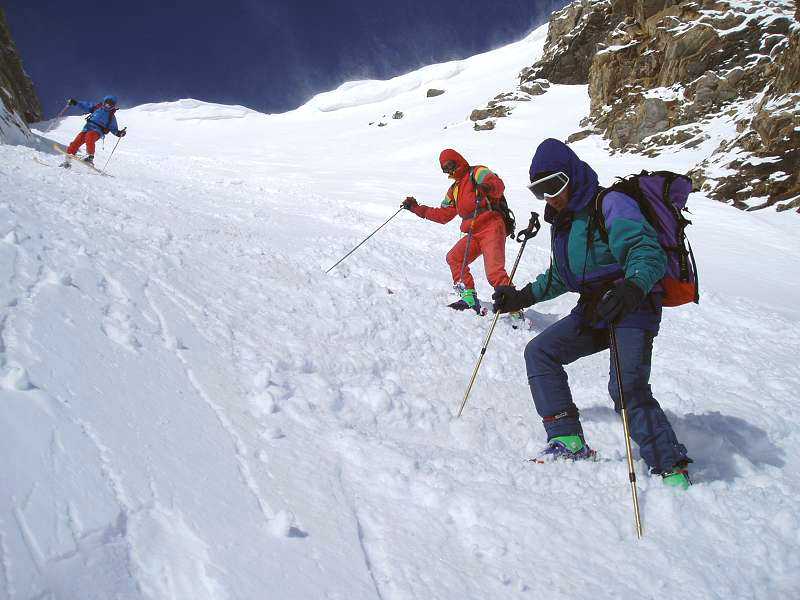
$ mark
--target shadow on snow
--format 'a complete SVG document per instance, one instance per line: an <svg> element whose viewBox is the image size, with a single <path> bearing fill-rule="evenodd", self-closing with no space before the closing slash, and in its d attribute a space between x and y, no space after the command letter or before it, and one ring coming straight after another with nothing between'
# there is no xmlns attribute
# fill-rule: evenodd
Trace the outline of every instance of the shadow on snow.
<svg viewBox="0 0 800 600"><path fill-rule="evenodd" d="M666 410L669 419L679 440L687 447L689 455L694 461L691 467L692 478L696 482L724 481L729 482L746 474L742 469L741 459L745 459L755 467L771 466L778 468L785 466L784 451L772 442L766 432L743 419L723 414L717 411L700 414L691 413L681 416ZM582 419L598 422L619 422L619 415L610 407L591 406L581 410Z"/></svg>

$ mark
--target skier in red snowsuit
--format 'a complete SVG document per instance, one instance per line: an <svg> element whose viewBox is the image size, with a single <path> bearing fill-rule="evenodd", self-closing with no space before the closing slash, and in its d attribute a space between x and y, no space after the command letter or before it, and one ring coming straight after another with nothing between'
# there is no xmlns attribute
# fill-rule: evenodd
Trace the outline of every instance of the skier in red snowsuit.
<svg viewBox="0 0 800 600"><path fill-rule="evenodd" d="M499 177L484 166L472 166L454 149L446 149L441 152L439 159L442 170L453 182L439 208L421 205L412 197L406 198L401 206L422 218L444 224L459 216L462 220L460 229L465 234L447 254L446 259L451 271L454 284L460 292L461 299L449 306L460 311L470 308L480 312L480 304L475 291L475 284L468 265L483 254L487 281L494 287L509 285L510 279L505 268L505 246L506 232L505 223L501 213L494 209L504 192L504 183Z"/></svg>

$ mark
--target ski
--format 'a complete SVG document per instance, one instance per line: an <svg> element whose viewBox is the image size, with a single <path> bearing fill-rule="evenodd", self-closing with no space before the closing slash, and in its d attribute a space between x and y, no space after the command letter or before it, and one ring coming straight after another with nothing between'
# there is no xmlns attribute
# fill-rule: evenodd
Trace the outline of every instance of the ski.
<svg viewBox="0 0 800 600"><path fill-rule="evenodd" d="M64 155L69 165L76 163L80 164L94 172L100 175L108 177L113 177L113 176L98 169L94 165L79 158L75 155L69 154L65 148L59 144L55 143L53 145L53 149Z"/></svg>
<svg viewBox="0 0 800 600"><path fill-rule="evenodd" d="M552 459L544 459L537 457L526 459L526 462L539 465L552 464L570 464L584 462L594 463L603 462L603 463L610 462L620 462L618 461L607 457L601 456L593 449L591 455L588 457L577 459L564 458Z"/></svg>
<svg viewBox="0 0 800 600"><path fill-rule="evenodd" d="M32 157L33 160L40 165L52 168L57 168L56 165L53 165L45 162L41 160L36 157Z"/></svg>

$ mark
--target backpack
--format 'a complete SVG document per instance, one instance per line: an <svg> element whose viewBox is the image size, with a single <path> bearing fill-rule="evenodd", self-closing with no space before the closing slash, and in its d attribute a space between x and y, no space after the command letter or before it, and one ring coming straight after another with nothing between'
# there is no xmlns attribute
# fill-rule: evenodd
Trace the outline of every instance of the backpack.
<svg viewBox="0 0 800 600"><path fill-rule="evenodd" d="M106 109L109 114L108 122L104 126L91 119L91 117L97 109L103 108L103 104L101 103L95 105L92 109L92 111L86 118L87 123L90 123L100 127L104 135L110 133L110 126L115 114L117 108L110 109Z"/></svg>
<svg viewBox="0 0 800 600"><path fill-rule="evenodd" d="M516 226L514 213L510 209L504 194L499 199L492 204L487 195L486 200L487 204L490 210L499 212L504 221L506 233L507 236L513 238ZM475 167L470 167L470 176L473 187L476 192L476 198L478 191L478 186L474 176L474 171Z"/></svg>
<svg viewBox="0 0 800 600"><path fill-rule="evenodd" d="M606 195L613 191L622 192L636 201L644 217L657 233L659 242L667 257L666 273L660 281L664 291L663 306L679 306L690 302L699 303L699 289L697 269L693 253L685 233L685 227L692 223L682 214L685 209L688 197L692 190L692 181L688 176L666 171L643 171L639 174L621 178L610 187L604 189L597 195L589 227L588 239L592 240L592 224L598 225L602 240L608 243L608 235L603 218L602 203Z"/></svg>

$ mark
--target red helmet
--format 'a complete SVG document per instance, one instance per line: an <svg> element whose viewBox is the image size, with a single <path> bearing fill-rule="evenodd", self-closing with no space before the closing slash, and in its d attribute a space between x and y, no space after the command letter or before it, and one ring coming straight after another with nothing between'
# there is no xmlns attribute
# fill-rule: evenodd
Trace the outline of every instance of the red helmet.
<svg viewBox="0 0 800 600"><path fill-rule="evenodd" d="M452 149L445 149L440 154L439 160L442 171L449 175L452 174L454 178L459 179L466 175L469 169L469 165L462 155Z"/></svg>

